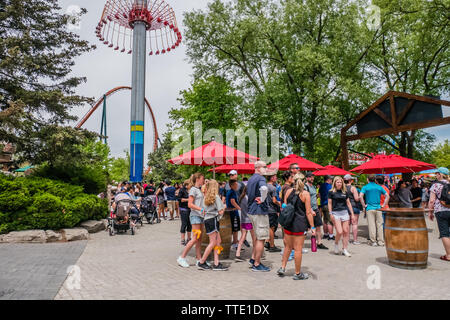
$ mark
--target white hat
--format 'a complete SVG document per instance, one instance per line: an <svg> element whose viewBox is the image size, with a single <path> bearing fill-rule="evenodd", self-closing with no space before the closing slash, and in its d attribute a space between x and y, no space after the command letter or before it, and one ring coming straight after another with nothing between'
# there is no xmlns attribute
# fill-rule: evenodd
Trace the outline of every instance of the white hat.
<svg viewBox="0 0 450 320"><path fill-rule="evenodd" d="M239 173L235 170L231 170L228 174L229 175L236 175Z"/></svg>
<svg viewBox="0 0 450 320"><path fill-rule="evenodd" d="M344 177L344 180L350 181L348 180L353 180L353 178L350 174L346 174Z"/></svg>

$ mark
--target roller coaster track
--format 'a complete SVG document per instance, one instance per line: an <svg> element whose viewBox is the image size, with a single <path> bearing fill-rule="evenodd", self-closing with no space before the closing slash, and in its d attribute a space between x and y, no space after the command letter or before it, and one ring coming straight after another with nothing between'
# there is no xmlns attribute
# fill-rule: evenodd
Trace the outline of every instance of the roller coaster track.
<svg viewBox="0 0 450 320"><path fill-rule="evenodd" d="M98 108L103 102L104 100L105 95L107 98L120 91L126 90L130 90L133 88L126 86L121 86L112 89L109 91L99 99L98 99L92 107L86 114L79 122L76 126L76 128L81 128L84 124ZM153 151L155 151L158 147L159 136L158 133L156 121L153 111L149 102L145 97L145 102L148 109L150 113L152 120L154 132L154 136Z"/></svg>

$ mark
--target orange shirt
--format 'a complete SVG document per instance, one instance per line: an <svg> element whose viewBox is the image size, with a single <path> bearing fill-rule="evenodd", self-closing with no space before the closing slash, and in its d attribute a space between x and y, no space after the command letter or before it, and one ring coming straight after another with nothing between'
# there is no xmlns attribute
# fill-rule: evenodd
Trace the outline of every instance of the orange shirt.
<svg viewBox="0 0 450 320"><path fill-rule="evenodd" d="M381 207L384 203L386 196L382 194L380 199L381 201L380 200L380 205ZM390 192L389 190L384 184L380 186L382 186L382 187L387 193L388 195ZM389 209L389 205L387 203L386 206L381 208L382 209L380 210Z"/></svg>

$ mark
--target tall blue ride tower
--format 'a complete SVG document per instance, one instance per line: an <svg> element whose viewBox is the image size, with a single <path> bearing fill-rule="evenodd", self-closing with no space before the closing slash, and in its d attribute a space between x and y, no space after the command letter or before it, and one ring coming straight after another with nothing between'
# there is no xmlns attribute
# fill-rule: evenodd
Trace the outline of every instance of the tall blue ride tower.
<svg viewBox="0 0 450 320"><path fill-rule="evenodd" d="M96 35L104 44L117 51L124 53L132 54L131 122L130 127L130 182L139 182L143 180L144 165L144 144L145 110L146 59L147 51L149 56L164 54L173 50L181 44L182 38L181 33L177 26L176 18L173 9L163 0L107 0L101 19L96 28Z"/></svg>
<svg viewBox="0 0 450 320"><path fill-rule="evenodd" d="M133 33L132 71L131 111L130 148L130 182L139 182L143 180L144 160L144 136L145 114L145 85L146 81L145 77L146 69L146 22L141 20L132 21ZM140 10L140 12L147 9L147 0L135 0L135 10Z"/></svg>

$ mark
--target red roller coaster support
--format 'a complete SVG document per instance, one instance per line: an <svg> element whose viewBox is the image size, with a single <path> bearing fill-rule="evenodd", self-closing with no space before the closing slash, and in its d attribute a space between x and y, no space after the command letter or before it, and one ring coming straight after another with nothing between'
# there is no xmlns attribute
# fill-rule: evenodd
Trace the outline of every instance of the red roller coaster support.
<svg viewBox="0 0 450 320"><path fill-rule="evenodd" d="M130 90L133 88L126 86L121 86L110 90L98 100L86 114L79 122L76 126L76 128L81 128L84 124L91 116L103 102L105 96L108 97L118 92L119 91L126 90ZM150 113L152 120L154 131L154 138L153 151L157 150L159 137L158 133L156 121L153 111L149 102L146 98L145 103Z"/></svg>

